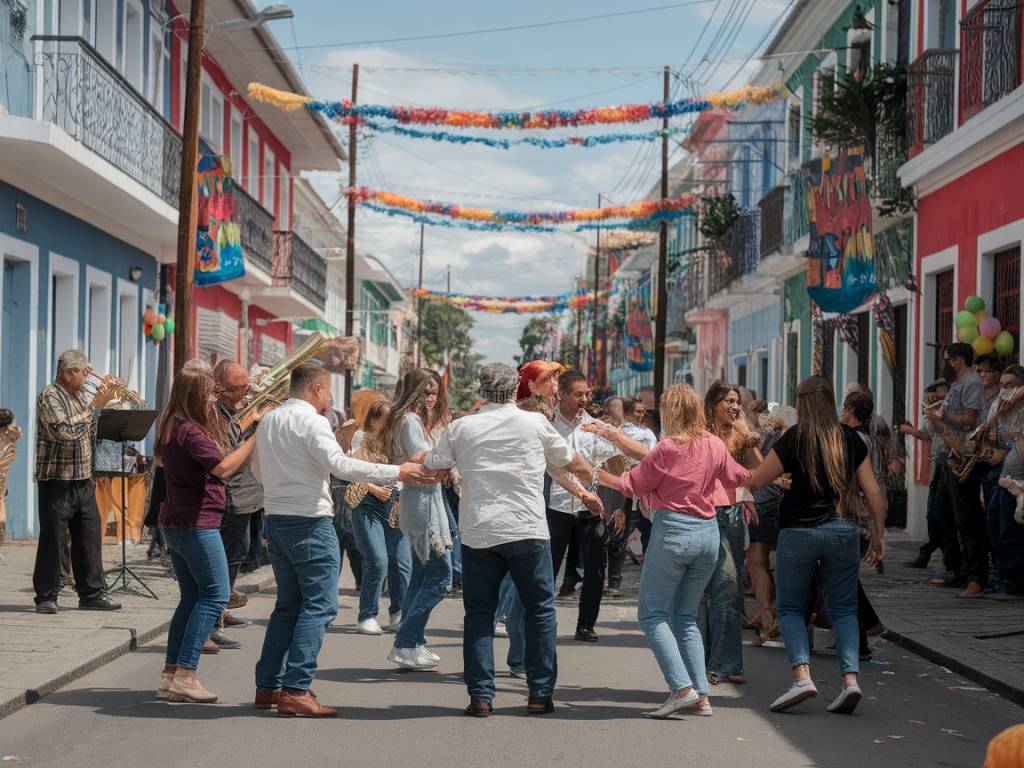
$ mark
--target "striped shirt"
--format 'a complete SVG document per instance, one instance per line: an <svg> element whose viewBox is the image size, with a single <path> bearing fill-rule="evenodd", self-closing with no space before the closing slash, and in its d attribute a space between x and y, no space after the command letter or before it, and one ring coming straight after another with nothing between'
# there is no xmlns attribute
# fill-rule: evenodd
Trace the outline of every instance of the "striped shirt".
<svg viewBox="0 0 1024 768"><path fill-rule="evenodd" d="M52 480L84 480L92 478L93 448L96 436L97 412L79 395L72 395L57 384L49 384L41 391L37 399L37 423L35 479L39 481Z"/></svg>

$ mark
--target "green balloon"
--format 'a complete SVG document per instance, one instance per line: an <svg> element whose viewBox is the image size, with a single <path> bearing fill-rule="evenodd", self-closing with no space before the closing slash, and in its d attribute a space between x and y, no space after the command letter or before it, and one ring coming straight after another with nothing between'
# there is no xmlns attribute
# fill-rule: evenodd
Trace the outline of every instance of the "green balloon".
<svg viewBox="0 0 1024 768"><path fill-rule="evenodd" d="M972 313L976 313L977 311L984 310L986 306L984 301L980 296L972 295L965 300L965 309Z"/></svg>
<svg viewBox="0 0 1024 768"><path fill-rule="evenodd" d="M966 327L958 328L957 333L958 340L963 343L972 344L979 334L978 329L975 327L968 326Z"/></svg>
<svg viewBox="0 0 1024 768"><path fill-rule="evenodd" d="M174 332L175 326L173 318L169 317L165 321L164 326L166 334L169 335Z"/></svg>
<svg viewBox="0 0 1024 768"><path fill-rule="evenodd" d="M152 327L151 335L154 341L158 342L162 341L165 337L165 329L164 325L158 323Z"/></svg>
<svg viewBox="0 0 1024 768"><path fill-rule="evenodd" d="M1014 352L1014 340L1012 334L1006 331L1002 331L997 336L995 340L995 351L1002 357L1009 357Z"/></svg>
<svg viewBox="0 0 1024 768"><path fill-rule="evenodd" d="M978 321L972 311L964 310L958 313L956 317L956 324L957 328L964 328L976 326ZM156 326L154 326L154 332L155 330Z"/></svg>

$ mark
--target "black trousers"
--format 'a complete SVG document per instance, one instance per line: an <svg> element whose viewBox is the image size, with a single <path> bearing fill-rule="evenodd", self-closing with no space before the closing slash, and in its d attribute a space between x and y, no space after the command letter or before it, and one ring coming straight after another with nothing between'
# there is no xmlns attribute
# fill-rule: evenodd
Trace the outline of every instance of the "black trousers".
<svg viewBox="0 0 1024 768"><path fill-rule="evenodd" d="M960 575L969 582L976 582L983 586L987 586L988 568L988 559L985 511L981 499L981 480L989 470L989 465L978 463L964 481L959 481L952 471L945 472L945 486L948 502L946 509L946 529L959 535L962 560Z"/></svg>
<svg viewBox="0 0 1024 768"><path fill-rule="evenodd" d="M605 524L603 519L591 516L579 517L549 509L546 513L551 541L553 573L556 578L565 557L572 534L576 533L584 571L583 581L579 602L578 626L592 629L598 618L605 580Z"/></svg>
<svg viewBox="0 0 1024 768"><path fill-rule="evenodd" d="M94 480L72 481L48 480L38 482L39 500L39 536L33 578L36 603L56 599L60 590L61 554L69 531L71 535L71 562L79 598L92 598L105 592L102 564L102 524L96 500Z"/></svg>
<svg viewBox="0 0 1024 768"><path fill-rule="evenodd" d="M252 521L252 514L238 514L227 512L223 516L220 528L220 532L228 564L229 584L233 591L238 573L250 550Z"/></svg>

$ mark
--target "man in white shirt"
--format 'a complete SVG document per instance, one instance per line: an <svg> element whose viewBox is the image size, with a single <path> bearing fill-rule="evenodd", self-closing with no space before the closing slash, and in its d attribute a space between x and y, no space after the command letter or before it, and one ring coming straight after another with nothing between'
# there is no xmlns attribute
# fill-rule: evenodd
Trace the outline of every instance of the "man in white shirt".
<svg viewBox="0 0 1024 768"><path fill-rule="evenodd" d="M653 451L657 444L657 438L653 431L642 424L647 412L642 400L638 399L624 399L623 404L624 422L621 427L622 432L632 439L640 443L649 451Z"/></svg>
<svg viewBox="0 0 1024 768"><path fill-rule="evenodd" d="M597 642L598 638L594 630L600 608L606 574L605 555L606 524L602 516L591 514L578 499L557 483L552 482L547 507L547 518L551 541L553 571L556 576L566 555L571 539L575 535L584 573L579 602L579 609L575 640L585 642ZM580 427L595 420L584 410L590 399L590 388L585 376L577 370L568 369L559 376L559 401L553 426L574 451L593 464L598 465L617 454L618 450L597 435L583 431ZM566 562L566 569L576 568L576 562Z"/></svg>
<svg viewBox="0 0 1024 768"><path fill-rule="evenodd" d="M481 369L480 390L487 403L476 413L456 420L443 432L436 447L423 459L427 468L437 470L457 466L462 478L460 527L463 560L464 638L464 678L471 699L465 714L487 718L495 692L492 636L501 582L509 572L525 608L526 645L525 666L529 690L528 713L541 714L553 711L552 695L556 678L556 619L553 575L543 492L545 470L548 463L589 477L590 469L541 414L522 411L513 402L519 375L507 365L493 364Z"/></svg>
<svg viewBox="0 0 1024 768"><path fill-rule="evenodd" d="M303 363L290 372L289 400L261 419L256 435L256 458L252 467L264 489L265 533L277 586L277 601L266 630L261 656L256 668L256 707L261 710L276 707L280 716L335 717L336 711L320 704L309 689L317 667L317 659L326 630L338 613L339 544L333 525L334 508L329 485L330 474L345 480L387 486L398 482L426 487L435 483L435 475L416 463L393 466L365 462L346 457L322 412L331 402L330 373L316 363Z"/></svg>

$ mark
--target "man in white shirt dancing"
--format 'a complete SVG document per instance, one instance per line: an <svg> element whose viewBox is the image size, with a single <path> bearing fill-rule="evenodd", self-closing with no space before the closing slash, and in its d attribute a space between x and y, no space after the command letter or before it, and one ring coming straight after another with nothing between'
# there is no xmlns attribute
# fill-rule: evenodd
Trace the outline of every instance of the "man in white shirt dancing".
<svg viewBox="0 0 1024 768"><path fill-rule="evenodd" d="M513 403L518 381L517 371L504 364L491 364L480 372L480 392L487 402L477 413L456 420L443 432L436 447L423 459L427 468L438 470L457 466L462 477L460 532L462 538L464 621L464 677L471 700L465 714L480 717L490 716L495 691L492 635L501 582L509 572L524 605L526 642L525 665L529 689L528 714L542 714L553 711L552 695L556 679L556 617L551 556L543 490L546 464L573 470L589 479L590 466L573 451L542 414L523 412Z"/></svg>
<svg viewBox="0 0 1024 768"><path fill-rule="evenodd" d="M266 630L261 656L256 668L256 709L277 708L279 716L333 717L337 711L321 705L309 689L317 667L317 659L326 630L338 613L339 544L333 525L333 506L329 485L329 474L350 481L388 486L400 480L408 485L427 486L435 483L434 475L416 463L393 466L369 463L346 457L322 412L331 402L329 371L314 363L303 363L290 372L289 400L261 420L256 435L256 461L252 464L264 489L265 533L277 586L277 600Z"/></svg>

